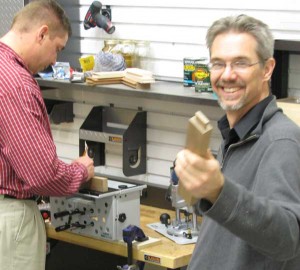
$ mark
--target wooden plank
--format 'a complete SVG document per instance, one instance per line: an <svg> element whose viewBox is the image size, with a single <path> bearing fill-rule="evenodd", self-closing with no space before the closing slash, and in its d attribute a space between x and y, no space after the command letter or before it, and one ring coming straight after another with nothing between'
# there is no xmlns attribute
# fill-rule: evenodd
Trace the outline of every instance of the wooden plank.
<svg viewBox="0 0 300 270"><path fill-rule="evenodd" d="M186 148L190 150L196 154L200 156L204 156L207 154L207 150L209 146L210 137L212 132L212 127L210 124L209 120L202 112L198 111L195 116L190 119L187 132L186 144ZM186 191L179 180L178 192L188 205L194 205L198 199L194 198L187 190Z"/></svg>

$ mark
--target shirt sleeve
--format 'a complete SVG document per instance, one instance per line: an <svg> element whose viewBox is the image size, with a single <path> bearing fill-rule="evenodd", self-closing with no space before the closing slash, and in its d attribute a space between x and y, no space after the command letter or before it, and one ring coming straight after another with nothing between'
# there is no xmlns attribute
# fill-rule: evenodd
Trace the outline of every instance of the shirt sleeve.
<svg viewBox="0 0 300 270"><path fill-rule="evenodd" d="M291 140L278 140L269 145L259 166L256 173L256 179L253 179L253 189L251 191L229 179L225 179L225 183L222 191L216 202L212 205L204 200L200 200L198 207L209 217L245 241L260 252L278 260L283 260L291 258L299 251L300 241L300 234L299 230L300 218L300 183L299 179L300 171L299 160L300 152L299 145Z"/></svg>
<svg viewBox="0 0 300 270"><path fill-rule="evenodd" d="M48 117L44 102L38 87L28 87L24 86L1 93L0 100L1 109L0 120L1 127L0 136L2 152L6 162L10 164L7 174L14 175L19 182L15 185L21 185L23 191L34 194L52 196L67 195L76 192L82 183L88 176L87 169L82 165L78 163L67 164L58 159L54 142L52 136Z"/></svg>

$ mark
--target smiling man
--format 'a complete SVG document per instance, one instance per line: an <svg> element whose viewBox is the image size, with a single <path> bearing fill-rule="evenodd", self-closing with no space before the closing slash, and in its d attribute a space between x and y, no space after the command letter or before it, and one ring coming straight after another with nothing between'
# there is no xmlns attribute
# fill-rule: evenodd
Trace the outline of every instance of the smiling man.
<svg viewBox="0 0 300 270"><path fill-rule="evenodd" d="M38 0L32 1L16 14L9 32L0 39L0 171L0 269L19 270L45 270L46 246L46 236L44 223L37 205L34 199L35 195L54 196L62 196L71 194L77 191L82 183L90 179L94 174L94 168L93 161L87 155L76 159L72 164L67 164L58 158L55 145L52 136L47 112L40 89L33 75L56 62L58 52L64 48L71 33L70 23L63 9L53 0Z"/></svg>
<svg viewBox="0 0 300 270"><path fill-rule="evenodd" d="M207 44L210 54L210 67L212 88L218 97L219 105L227 112L218 124L223 140L216 160L209 151L205 157L201 157L186 149L178 152L175 170L183 186L195 197L199 199L195 206L203 218L197 243L188 270L195 270L254 270L298 270L300 265L300 130L276 105L276 99L270 92L270 79L275 66L275 61L273 57L274 41L268 26L257 19L244 15L219 19L207 31Z"/></svg>
<svg viewBox="0 0 300 270"><path fill-rule="evenodd" d="M247 33L237 33L233 31L216 36L211 46L211 60L210 64L211 76L211 81L215 91L219 98L219 103L226 112L231 128L255 105L267 97L270 93L269 87L268 83L271 77L276 61L272 58L272 54L268 54L264 56L258 54L257 49L258 44L253 36ZM261 58L266 56L266 60Z"/></svg>

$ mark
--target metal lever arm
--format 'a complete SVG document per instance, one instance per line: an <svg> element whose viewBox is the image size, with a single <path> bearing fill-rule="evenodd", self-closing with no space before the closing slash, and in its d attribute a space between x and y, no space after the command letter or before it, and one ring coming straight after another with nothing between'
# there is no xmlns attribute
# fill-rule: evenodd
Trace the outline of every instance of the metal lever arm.
<svg viewBox="0 0 300 270"><path fill-rule="evenodd" d="M55 213L54 212L54 217L55 219L60 218L65 216L78 214L83 215L85 214L85 211L80 211L79 209L75 209L75 210L71 212L67 211L67 210Z"/></svg>
<svg viewBox="0 0 300 270"><path fill-rule="evenodd" d="M55 228L55 231L58 232L66 230L70 228L72 226L69 224L64 224L66 225L62 225Z"/></svg>

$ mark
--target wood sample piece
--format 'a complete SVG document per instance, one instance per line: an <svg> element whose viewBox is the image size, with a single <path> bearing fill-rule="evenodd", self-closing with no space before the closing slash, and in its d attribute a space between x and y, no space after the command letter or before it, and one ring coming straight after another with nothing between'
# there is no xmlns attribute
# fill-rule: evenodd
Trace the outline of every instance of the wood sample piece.
<svg viewBox="0 0 300 270"><path fill-rule="evenodd" d="M82 185L82 189L83 188L94 191L101 192L107 192L108 190L108 182L107 178L98 176L94 176L93 178Z"/></svg>
<svg viewBox="0 0 300 270"><path fill-rule="evenodd" d="M206 155L209 144L212 131L212 126L210 123L208 118L200 111L197 111L193 117L189 119L187 131L186 142L186 148L198 155L202 156ZM183 188L179 181L178 191L180 196L184 199L187 205L194 205L197 201L197 199L191 196L191 194Z"/></svg>

